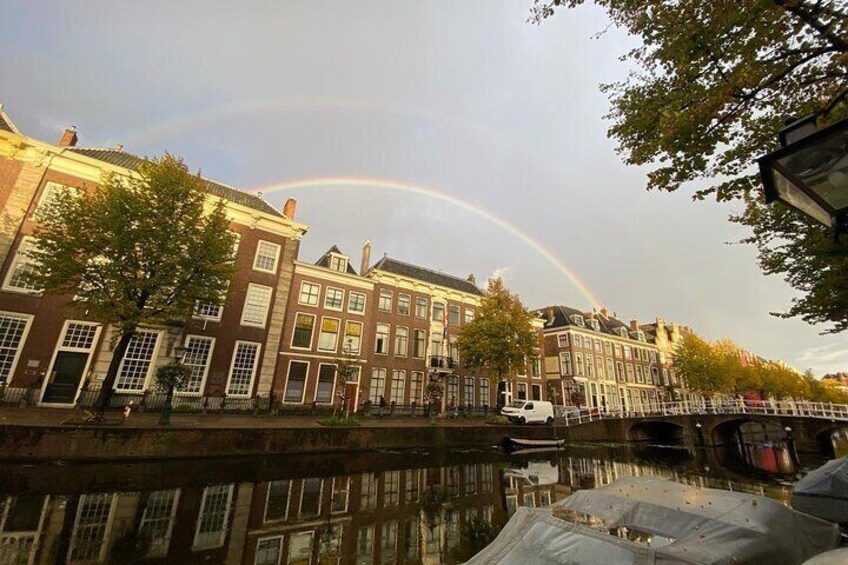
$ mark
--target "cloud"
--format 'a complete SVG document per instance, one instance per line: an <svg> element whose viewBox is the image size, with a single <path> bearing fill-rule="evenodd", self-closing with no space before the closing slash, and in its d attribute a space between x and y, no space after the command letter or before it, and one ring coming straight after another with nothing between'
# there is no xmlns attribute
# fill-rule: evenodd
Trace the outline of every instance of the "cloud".
<svg viewBox="0 0 848 565"><path fill-rule="evenodd" d="M821 346L817 346L805 349L799 353L798 360L804 368L809 367L818 375L832 372L843 371L848 367L848 344L842 342Z"/></svg>

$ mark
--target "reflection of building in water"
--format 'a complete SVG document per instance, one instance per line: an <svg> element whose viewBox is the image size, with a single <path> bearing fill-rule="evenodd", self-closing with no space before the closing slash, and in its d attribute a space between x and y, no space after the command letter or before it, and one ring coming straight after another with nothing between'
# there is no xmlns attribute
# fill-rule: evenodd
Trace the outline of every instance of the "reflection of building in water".
<svg viewBox="0 0 848 565"><path fill-rule="evenodd" d="M15 497L0 497L0 563L5 564L32 563L35 550L39 544L47 508L51 497L40 495L24 495Z"/></svg>
<svg viewBox="0 0 848 565"><path fill-rule="evenodd" d="M830 439L833 450L834 457L837 458L848 456L848 428L842 428L831 433Z"/></svg>
<svg viewBox="0 0 848 565"><path fill-rule="evenodd" d="M502 471L501 481L503 486L504 500L504 506L507 516L512 516L518 506L535 507L544 507L568 495L559 484L558 466L554 463L547 461L537 461L528 463L524 468L509 468Z"/></svg>
<svg viewBox="0 0 848 565"><path fill-rule="evenodd" d="M792 447L788 433L782 426L770 423L748 422L739 426L736 437L738 451L746 463L769 473L780 474L786 474L795 473L796 467L793 458Z"/></svg>

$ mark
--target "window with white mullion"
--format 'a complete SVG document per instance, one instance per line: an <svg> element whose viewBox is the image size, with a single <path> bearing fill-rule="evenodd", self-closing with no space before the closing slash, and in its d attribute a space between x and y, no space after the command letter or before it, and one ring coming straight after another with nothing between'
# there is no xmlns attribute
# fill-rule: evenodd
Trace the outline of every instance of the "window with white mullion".
<svg viewBox="0 0 848 565"><path fill-rule="evenodd" d="M76 190L71 187L54 182L47 182L42 192L41 196L33 214L36 220L41 221L43 220L44 213L53 206L55 205L61 194L65 193L71 190Z"/></svg>
<svg viewBox="0 0 848 565"><path fill-rule="evenodd" d="M192 373L191 377L184 388L179 389L179 393L192 394L198 394L202 392L204 383L208 373L215 339L211 337L192 335L187 335L185 342L185 352L182 359L182 363L191 369Z"/></svg>
<svg viewBox="0 0 848 565"><path fill-rule="evenodd" d="M131 339L119 369L114 388L120 392L140 392L144 390L152 369L159 336L159 332L142 330L136 332Z"/></svg>
<svg viewBox="0 0 848 565"><path fill-rule="evenodd" d="M139 535L144 539L149 541L149 546L146 557L165 557L168 552L174 523L174 519L180 492L178 488L177 489L160 490L149 493L139 527Z"/></svg>
<svg viewBox="0 0 848 565"><path fill-rule="evenodd" d="M16 251L15 255L4 282L4 289L29 293L40 293L41 289L36 288L34 284L27 279L28 276L34 274L37 270L38 264L30 254L36 250L35 241L33 237L24 237L21 241Z"/></svg>
<svg viewBox="0 0 848 565"><path fill-rule="evenodd" d="M265 327L267 315L270 304L273 289L270 287L251 283L248 286L242 315L240 324L244 326Z"/></svg>
<svg viewBox="0 0 848 565"><path fill-rule="evenodd" d="M11 377L18 360L32 317L23 315L18 315L10 313L0 313L0 384L8 383Z"/></svg>
<svg viewBox="0 0 848 565"><path fill-rule="evenodd" d="M218 548L223 545L226 534L233 491L233 484L210 486L204 489L193 545L193 550Z"/></svg>
<svg viewBox="0 0 848 565"><path fill-rule="evenodd" d="M253 269L259 271L271 273L275 273L281 248L278 244L263 240L259 240L253 264Z"/></svg>
<svg viewBox="0 0 848 565"><path fill-rule="evenodd" d="M249 396L252 390L253 380L256 372L256 368L260 347L260 343L237 341L235 346L226 390L226 394L232 396Z"/></svg>
<svg viewBox="0 0 848 565"><path fill-rule="evenodd" d="M115 499L115 495L111 493L82 494L80 496L67 558L68 562L85 561L101 561L105 556L107 530Z"/></svg>
<svg viewBox="0 0 848 565"><path fill-rule="evenodd" d="M61 344L62 349L86 351L90 350L93 346L98 333L99 325L94 323L71 321L67 324Z"/></svg>
<svg viewBox="0 0 848 565"><path fill-rule="evenodd" d="M194 317L195 316L196 318L213 321L220 321L222 317L223 306L203 301L198 301L196 305Z"/></svg>

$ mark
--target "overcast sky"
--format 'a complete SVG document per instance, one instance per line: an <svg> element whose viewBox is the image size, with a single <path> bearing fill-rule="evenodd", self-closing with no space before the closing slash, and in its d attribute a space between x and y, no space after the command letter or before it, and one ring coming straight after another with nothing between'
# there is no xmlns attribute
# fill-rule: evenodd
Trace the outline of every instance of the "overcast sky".
<svg viewBox="0 0 848 565"><path fill-rule="evenodd" d="M726 220L734 205L690 202L691 191L669 195L645 191L645 170L624 166L606 135L608 102L597 86L624 77L628 67L617 59L635 41L614 29L595 39L608 25L604 12L591 6L560 13L540 27L526 23L531 0L379 2L85 1L37 2L4 0L0 20L0 102L24 134L55 143L66 126L77 125L82 147L115 146L141 155L178 154L206 176L248 190L262 189L268 200L279 207L288 195L299 200L298 219L311 227L301 246L301 260L314 261L334 242L350 255L357 268L363 240L372 240L375 260L383 254L461 276L474 272L479 281L498 272L531 308L558 303L590 310L593 296L624 320L652 321L656 316L690 325L709 339L728 337L758 354L821 372L848 368L848 349L844 337L818 335L822 329L768 315L787 307L793 293L779 278L762 276L756 265L754 248L729 244L746 233ZM423 188L417 192L366 185L309 186L272 191L273 186L320 177L358 177ZM588 294L550 260L551 255L583 282Z"/></svg>

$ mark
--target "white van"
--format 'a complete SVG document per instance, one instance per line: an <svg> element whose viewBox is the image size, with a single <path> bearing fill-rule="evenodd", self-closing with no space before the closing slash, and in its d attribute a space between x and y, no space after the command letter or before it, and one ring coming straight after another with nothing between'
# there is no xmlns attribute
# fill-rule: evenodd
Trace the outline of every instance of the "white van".
<svg viewBox="0 0 848 565"><path fill-rule="evenodd" d="M554 416L553 405L549 401L523 400L516 400L501 409L501 414L509 419L510 422L521 424L530 423L542 423L550 425L554 420Z"/></svg>

